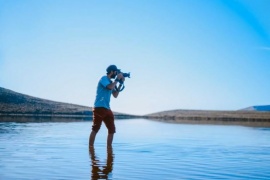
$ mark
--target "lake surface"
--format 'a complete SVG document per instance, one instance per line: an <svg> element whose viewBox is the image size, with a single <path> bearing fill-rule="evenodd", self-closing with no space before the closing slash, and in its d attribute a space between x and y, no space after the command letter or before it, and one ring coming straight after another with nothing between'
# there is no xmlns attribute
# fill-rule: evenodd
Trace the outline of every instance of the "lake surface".
<svg viewBox="0 0 270 180"><path fill-rule="evenodd" d="M270 128L258 128L239 126L173 124L141 119L134 119L130 120L116 120L116 133L114 137L113 149L107 151L106 144L107 131L104 124L96 137L95 148L89 151L88 144L88 139L92 123L91 121L69 122L55 122L27 123L5 122L0 123L0 180L33 179L81 179L113 179L117 180L138 179L150 180L163 179L251 179L270 179Z"/></svg>

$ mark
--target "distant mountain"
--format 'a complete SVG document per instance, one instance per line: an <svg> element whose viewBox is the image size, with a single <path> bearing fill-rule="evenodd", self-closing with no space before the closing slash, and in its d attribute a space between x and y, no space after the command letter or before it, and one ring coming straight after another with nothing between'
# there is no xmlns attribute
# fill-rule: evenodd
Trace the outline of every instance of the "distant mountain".
<svg viewBox="0 0 270 180"><path fill-rule="evenodd" d="M92 116L92 108L90 107L72 104L53 101L34 97L16 92L0 87L0 115L39 115L56 116L54 115L61 116ZM131 116L126 114L114 112L114 115L118 116L126 116L124 117Z"/></svg>
<svg viewBox="0 0 270 180"><path fill-rule="evenodd" d="M241 111L270 111L270 105L261 105L259 106L253 106L238 110Z"/></svg>

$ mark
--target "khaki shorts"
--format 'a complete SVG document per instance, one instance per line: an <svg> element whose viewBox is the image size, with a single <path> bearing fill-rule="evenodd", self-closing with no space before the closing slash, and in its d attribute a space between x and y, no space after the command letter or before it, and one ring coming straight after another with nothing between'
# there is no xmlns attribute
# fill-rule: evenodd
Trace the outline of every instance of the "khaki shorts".
<svg viewBox="0 0 270 180"><path fill-rule="evenodd" d="M96 132L97 133L101 127L102 121L104 122L108 130L108 133L111 134L115 133L114 115L113 114L111 110L101 107L97 107L93 109L93 121L92 130Z"/></svg>

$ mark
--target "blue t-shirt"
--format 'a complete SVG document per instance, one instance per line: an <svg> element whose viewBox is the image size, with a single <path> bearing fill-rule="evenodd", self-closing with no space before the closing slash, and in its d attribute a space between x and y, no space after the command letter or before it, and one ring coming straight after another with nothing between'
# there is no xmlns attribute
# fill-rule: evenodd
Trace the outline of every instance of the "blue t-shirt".
<svg viewBox="0 0 270 180"><path fill-rule="evenodd" d="M112 90L106 88L107 85L111 84L111 80L106 76L103 76L98 83L96 94L96 98L95 100L94 107L103 107L109 109L110 109L110 99L112 92Z"/></svg>

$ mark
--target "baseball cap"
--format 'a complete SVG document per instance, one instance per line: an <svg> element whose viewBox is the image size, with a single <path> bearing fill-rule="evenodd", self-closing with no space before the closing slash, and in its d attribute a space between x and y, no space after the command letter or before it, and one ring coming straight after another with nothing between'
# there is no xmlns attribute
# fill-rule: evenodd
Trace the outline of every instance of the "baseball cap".
<svg viewBox="0 0 270 180"><path fill-rule="evenodd" d="M106 70L108 73L112 71L120 71L120 69L118 69L116 65L111 65L109 66L108 66Z"/></svg>

